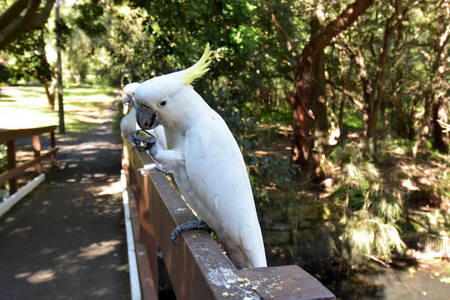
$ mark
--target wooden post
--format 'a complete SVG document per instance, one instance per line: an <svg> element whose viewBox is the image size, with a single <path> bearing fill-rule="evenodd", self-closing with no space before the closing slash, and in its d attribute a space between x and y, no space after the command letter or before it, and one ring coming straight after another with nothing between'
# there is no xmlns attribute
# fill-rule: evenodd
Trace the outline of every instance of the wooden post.
<svg viewBox="0 0 450 300"><path fill-rule="evenodd" d="M62 70L61 43L62 39L58 31L55 30L56 34L56 44L57 60L56 64L57 84L58 96L59 130L60 135L65 133L64 109L63 96ZM57 0L55 10L55 20L57 26L60 22L60 0Z"/></svg>
<svg viewBox="0 0 450 300"><path fill-rule="evenodd" d="M15 168L16 167L15 146L15 140L11 140L6 142L7 146L8 165L8 169L11 170ZM9 190L10 195L14 194L18 189L17 181L17 177L14 177L10 179L9 180L10 192Z"/></svg>
<svg viewBox="0 0 450 300"><path fill-rule="evenodd" d="M140 199L139 207L140 223L140 242L146 245L148 259L154 283L154 286L159 287L158 274L158 259L157 255L158 251L157 244L157 240L155 230L151 220L149 220L149 187L149 177L147 176L143 178L144 180L143 194L139 197Z"/></svg>
<svg viewBox="0 0 450 300"><path fill-rule="evenodd" d="M51 150L55 149L56 147L55 135L55 131L54 130L50 132L50 142ZM55 152L51 154L52 164L53 168L54 167L57 165L56 156L56 152Z"/></svg>
<svg viewBox="0 0 450 300"><path fill-rule="evenodd" d="M32 137L32 141L34 152L34 157L36 158L40 157L41 148L41 144L40 135L35 135ZM43 173L42 172L42 161L40 160L35 166L35 171L39 174Z"/></svg>

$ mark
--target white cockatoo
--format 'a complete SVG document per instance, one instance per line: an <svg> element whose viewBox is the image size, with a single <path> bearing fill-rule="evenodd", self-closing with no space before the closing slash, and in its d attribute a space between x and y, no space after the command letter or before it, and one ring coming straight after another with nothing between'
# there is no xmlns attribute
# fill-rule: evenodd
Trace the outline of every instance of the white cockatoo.
<svg viewBox="0 0 450 300"><path fill-rule="evenodd" d="M193 80L200 77L205 73L210 62L206 62L211 54L208 45L201 59L192 67L185 70L153 78L142 83L135 91L135 98L139 118L143 111L150 110L157 113L165 130L167 142L167 149L156 149L154 157L158 164L144 166L143 171L156 168L172 174L180 191L188 203L195 211L199 219L204 222L197 221L200 226L205 222L214 230L230 258L238 268L259 267L267 267L263 241L247 170L241 153L237 143L224 120L201 97L190 84ZM173 233L190 229L192 224L179 225Z"/></svg>
<svg viewBox="0 0 450 300"><path fill-rule="evenodd" d="M138 124L136 117L136 107L134 99L134 95L135 91L140 84L141 83L134 82L126 85L123 89L123 104L131 108L128 112L122 119L120 123L120 129L125 138L129 138L132 133L140 130L141 128ZM141 118L145 118L139 123L142 125L144 131L152 136L156 139L157 149L167 149L165 134L164 129L162 125L160 125L159 118L155 118L155 121L151 124L146 124L145 119L153 119L146 114L141 114Z"/></svg>
<svg viewBox="0 0 450 300"><path fill-rule="evenodd" d="M123 96L122 98L124 106L130 107L128 112L122 119L120 123L120 129L124 137L127 138L134 132L140 129L136 121L136 111L134 103L134 92L141 83L131 83L126 85L123 89Z"/></svg>

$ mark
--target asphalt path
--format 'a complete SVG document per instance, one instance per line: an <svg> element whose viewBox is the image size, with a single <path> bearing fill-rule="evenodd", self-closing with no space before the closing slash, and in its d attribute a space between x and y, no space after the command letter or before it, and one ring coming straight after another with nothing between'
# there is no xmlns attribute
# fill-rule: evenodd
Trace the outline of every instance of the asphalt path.
<svg viewBox="0 0 450 300"><path fill-rule="evenodd" d="M0 299L10 300L53 299L130 299L130 292L126 240L120 182L121 158L121 139L111 131L111 111L106 111L105 120L99 130L70 139L62 137L57 139L57 145L60 149L57 154L58 166L49 171L45 181L23 199L0 219Z"/></svg>

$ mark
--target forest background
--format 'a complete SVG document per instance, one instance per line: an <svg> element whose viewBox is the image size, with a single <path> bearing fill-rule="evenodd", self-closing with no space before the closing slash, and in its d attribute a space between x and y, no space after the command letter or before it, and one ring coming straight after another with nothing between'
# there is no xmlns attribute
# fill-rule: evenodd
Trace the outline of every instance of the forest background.
<svg viewBox="0 0 450 300"><path fill-rule="evenodd" d="M62 2L60 22L46 22L55 1L0 1L3 12L0 16L0 81L10 85L21 84L37 79L47 93L49 109L55 109L56 74L54 70L55 34L59 36L64 56L64 84L78 85L100 83L120 87L129 82L139 81L189 67L198 59L208 42L215 53L209 72L194 84L196 89L210 105L224 117L238 141L248 166L261 223L272 263L297 263L323 280L364 268L372 261L388 266L399 257L417 259L417 253L448 251L450 225L449 137L449 78L450 0L432 0L284 1L257 0L211 1L83 0ZM14 23L8 15L13 2L22 4L23 8L13 20L34 20L14 33ZM35 18L24 18L32 12Z"/></svg>

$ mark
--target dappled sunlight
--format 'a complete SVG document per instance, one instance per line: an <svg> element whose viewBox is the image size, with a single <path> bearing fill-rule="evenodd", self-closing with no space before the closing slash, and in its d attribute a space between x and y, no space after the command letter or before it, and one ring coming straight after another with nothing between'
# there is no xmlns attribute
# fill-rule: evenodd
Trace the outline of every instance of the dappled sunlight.
<svg viewBox="0 0 450 300"><path fill-rule="evenodd" d="M16 275L15 276L16 279L26 279L26 281L32 284L37 284L46 282L54 280L56 275L55 271L54 271L50 269L43 269L45 270L40 270L34 273L28 272L20 273Z"/></svg>
<svg viewBox="0 0 450 300"><path fill-rule="evenodd" d="M50 254L56 252L57 250L57 248L49 248L47 247L42 249L36 254L43 255Z"/></svg>
<svg viewBox="0 0 450 300"><path fill-rule="evenodd" d="M108 254L116 250L116 246L121 244L121 241L117 240L112 240L110 241L105 241L98 243L92 244L87 247L84 247L80 248L81 254L78 255L78 257L82 257L88 259L93 259L99 256L107 255Z"/></svg>
<svg viewBox="0 0 450 300"><path fill-rule="evenodd" d="M410 191L416 191L420 189L412 183L411 179L407 178L409 179L405 179L401 180L402 184L402 186L409 190Z"/></svg>
<svg viewBox="0 0 450 300"><path fill-rule="evenodd" d="M113 254L115 257L117 249L123 242L116 240L110 240L92 244L85 247L80 247L78 251L74 251L72 250L58 256L57 257L58 264L51 268L27 271L19 273L13 276L16 279L23 279L32 284L40 284L55 280L64 274L70 274L78 276L86 267L86 263L83 261L90 261L104 256ZM36 253L37 257L44 257L47 255L51 255L59 253L63 249L60 247L56 248L45 248ZM105 294L104 291L97 290L99 294ZM113 266L114 268L118 269L122 266ZM32 265L29 269L33 269Z"/></svg>
<svg viewBox="0 0 450 300"><path fill-rule="evenodd" d="M92 295L98 297L104 297L110 295L110 289L107 287L103 287L101 288L100 288L93 292Z"/></svg>
<svg viewBox="0 0 450 300"><path fill-rule="evenodd" d="M46 270L41 270L33 274L27 278L27 281L32 284L37 284L49 281L54 280L56 274L55 271L48 269Z"/></svg>
<svg viewBox="0 0 450 300"><path fill-rule="evenodd" d="M29 226L26 227L18 228L14 230L13 230L8 234L11 235L15 235L24 233L30 231L32 228Z"/></svg>
<svg viewBox="0 0 450 300"><path fill-rule="evenodd" d="M101 124L102 124L105 122L104 118L99 118L93 115L78 115L73 117L75 120L86 123Z"/></svg>
<svg viewBox="0 0 450 300"><path fill-rule="evenodd" d="M11 111L7 109L2 109L0 112L0 128L5 129L14 129L29 128L43 126L47 126L54 125L58 123L57 115L52 115L36 112L24 110L21 111L16 114L11 114Z"/></svg>
<svg viewBox="0 0 450 300"><path fill-rule="evenodd" d="M102 195L110 195L114 194L121 193L123 188L123 184L119 181L111 183L108 187L104 187L104 190L99 193L100 197Z"/></svg>
<svg viewBox="0 0 450 300"><path fill-rule="evenodd" d="M7 86L2 88L2 93L0 100L3 108L0 112L0 128L5 129L12 129L36 127L59 124L57 103L54 111L48 110L48 102L43 87L37 86L27 86L11 87ZM70 87L64 89L64 101L65 121L68 133L73 132L80 132L79 128L89 126L93 129L92 125L102 124L105 120L103 111L109 107L110 103L114 100L111 88L105 88L98 86L91 86L84 88L74 88Z"/></svg>

